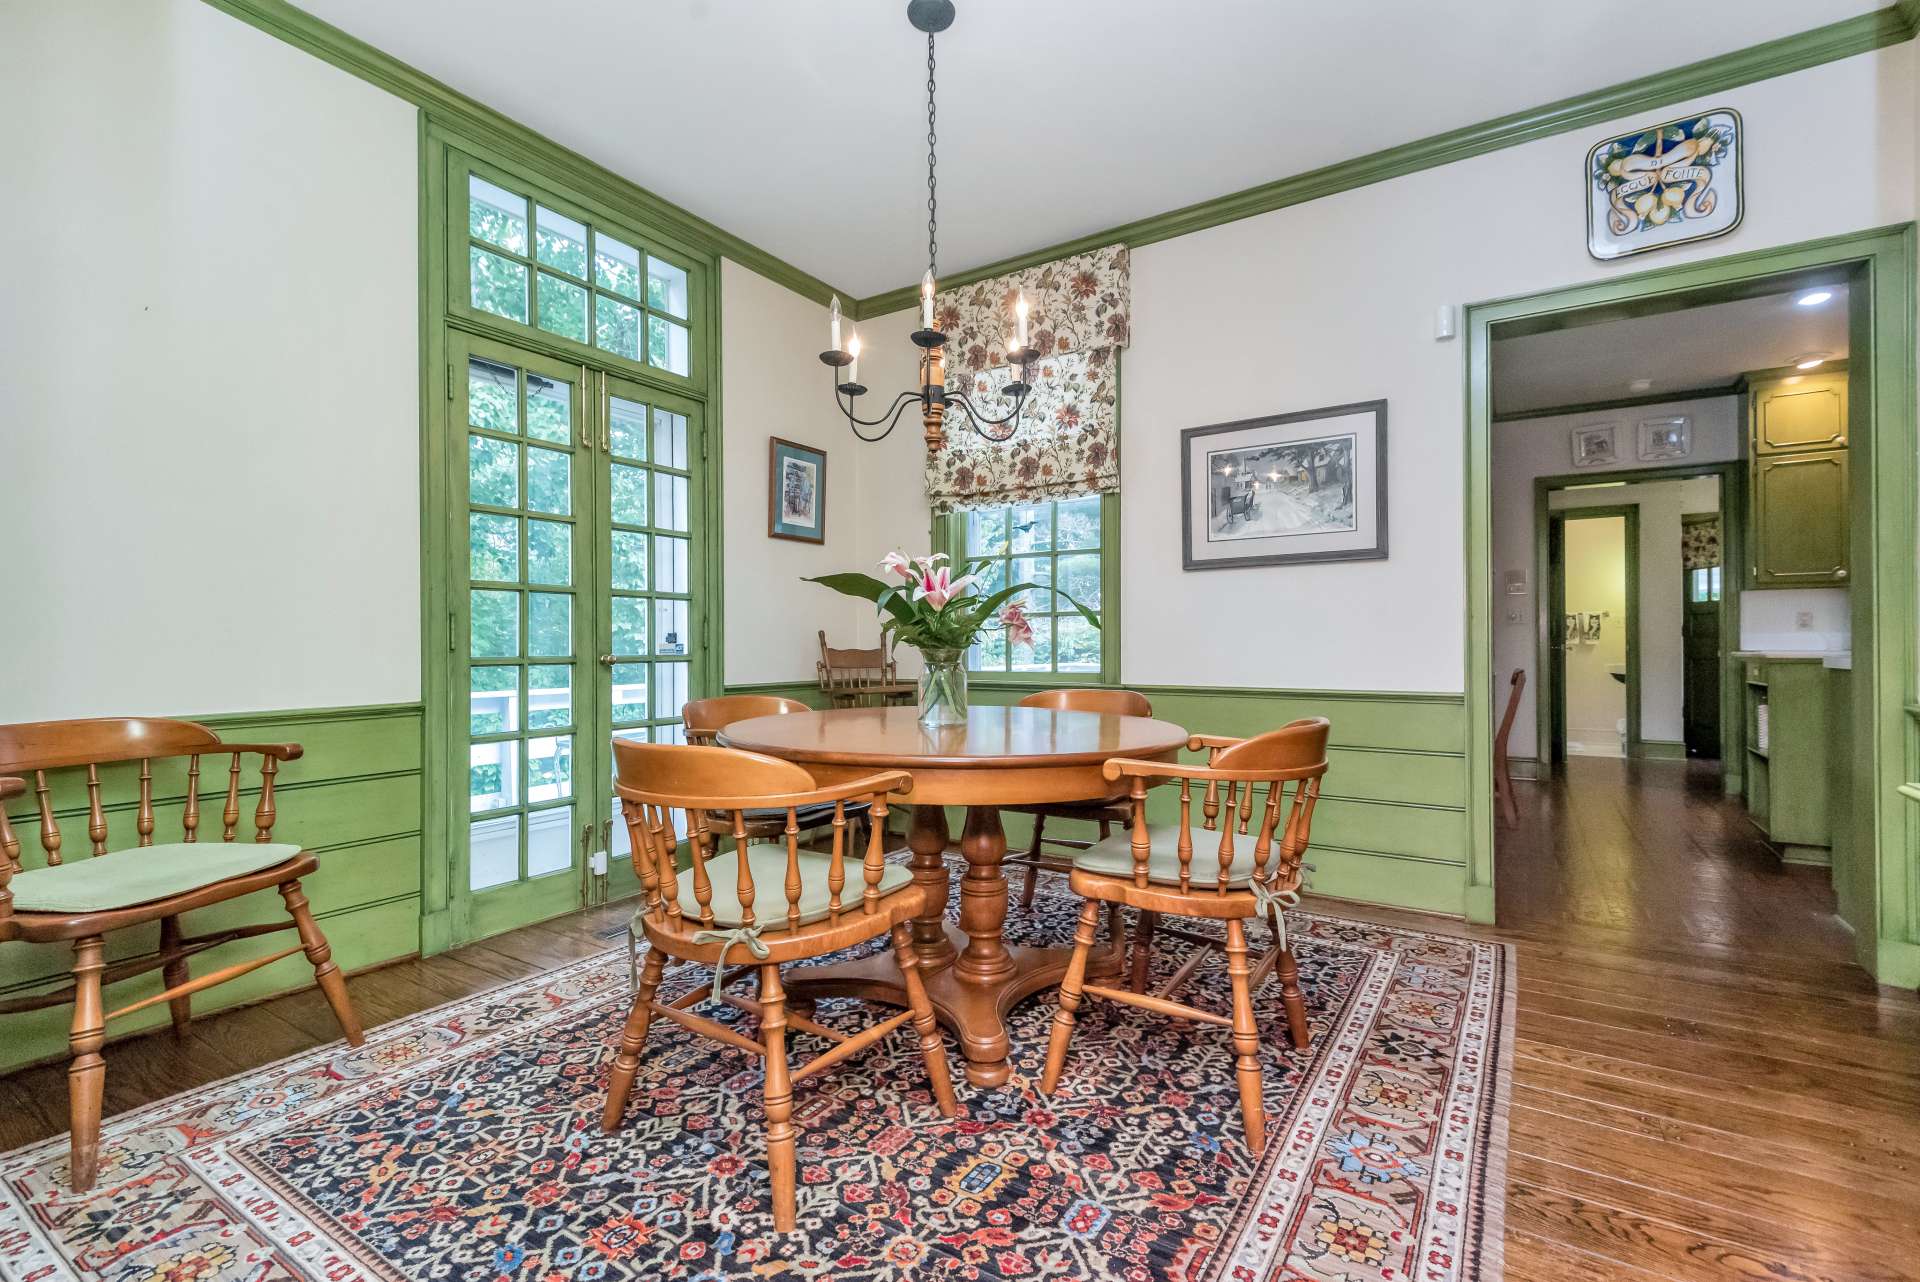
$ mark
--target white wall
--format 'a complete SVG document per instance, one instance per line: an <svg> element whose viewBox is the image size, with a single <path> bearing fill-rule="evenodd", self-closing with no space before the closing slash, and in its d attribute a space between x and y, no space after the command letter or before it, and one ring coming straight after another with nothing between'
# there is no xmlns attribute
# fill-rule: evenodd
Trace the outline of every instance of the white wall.
<svg viewBox="0 0 1920 1282"><path fill-rule="evenodd" d="M1129 605L1123 612L1123 675L1128 682L1461 691L1465 671L1462 424L1466 395L1463 344L1431 338L1435 305L1487 300L1909 220L1915 211L1914 53L1906 44L1615 122L1623 129L1701 108L1731 106L1743 112L1747 132L1746 213L1742 228L1724 238L1606 265L1586 255L1583 171L1586 149L1615 129L1601 125L1136 249L1133 255L1133 340L1123 359L1123 526ZM1184 573L1180 567L1179 432L1186 427L1378 397L1390 401L1391 550L1387 561ZM1853 177L1816 200L1806 196L1805 156Z"/></svg>
<svg viewBox="0 0 1920 1282"><path fill-rule="evenodd" d="M1570 435L1576 427L1613 421L1628 457L1612 467L1585 469L1598 481L1666 465L1668 461L1642 462L1633 457L1635 426L1641 419L1686 414L1693 418L1691 463L1719 463L1742 456L1742 428L1738 396L1669 402L1598 414L1547 416L1495 424L1493 439L1494 672L1503 711L1507 676L1515 667L1527 670L1527 682L1510 740L1510 753L1518 759L1537 755L1536 708L1545 677L1535 666L1538 604L1546 585L1535 582L1534 527L1534 479L1572 473ZM1640 506L1642 660L1641 731L1643 739L1678 741L1682 736L1683 665L1677 644L1681 615L1679 529L1682 514L1718 507L1717 482L1710 478L1703 482L1638 484L1591 491L1554 492L1550 506L1632 504ZM1527 593L1516 596L1505 591L1509 573L1524 575Z"/></svg>
<svg viewBox="0 0 1920 1282"><path fill-rule="evenodd" d="M1622 740L1627 712L1626 690L1611 673L1626 668L1628 623L1625 528L1624 517L1599 517L1567 522L1565 554L1567 604L1569 611L1584 616L1601 615L1597 633L1589 639L1585 629L1567 642L1565 684L1566 749L1570 755L1622 757Z"/></svg>
<svg viewBox="0 0 1920 1282"><path fill-rule="evenodd" d="M411 106L196 0L79 0L0 6L0 119L6 120L7 195L0 209L0 325L0 546L6 549L0 650L0 721L106 714L188 714L417 700L419 696L419 412L416 113Z"/></svg>
<svg viewBox="0 0 1920 1282"><path fill-rule="evenodd" d="M872 609L801 578L863 567L865 488L860 482L866 454L834 409L827 373L816 357L829 342L829 310L729 260L722 263L722 411L724 418L725 681L731 685L814 679L820 629L837 645L848 646ZM826 541L817 545L768 537L769 438L776 436L827 451Z"/></svg>
<svg viewBox="0 0 1920 1282"><path fill-rule="evenodd" d="M1549 496L1550 509L1602 506L1632 506L1638 509L1639 593L1631 623L1640 637L1640 733L1643 740L1673 743L1683 740L1685 663L1682 633L1684 618L1682 518L1686 515L1720 510L1719 478L1710 476L1683 480L1631 484L1609 489L1555 492ZM1536 723L1528 719L1524 738L1516 724L1511 750L1514 756L1534 755ZM1530 646L1518 666L1529 667L1529 683L1537 697L1544 688L1544 675L1533 669ZM1495 604L1500 616L1496 639L1511 626L1502 607L1514 599L1503 595ZM1512 671L1496 659L1496 675ZM1586 609L1569 599L1568 610Z"/></svg>
<svg viewBox="0 0 1920 1282"><path fill-rule="evenodd" d="M1776 652L1825 652L1851 649L1851 604L1849 590L1844 588L1755 589L1740 593L1740 649Z"/></svg>

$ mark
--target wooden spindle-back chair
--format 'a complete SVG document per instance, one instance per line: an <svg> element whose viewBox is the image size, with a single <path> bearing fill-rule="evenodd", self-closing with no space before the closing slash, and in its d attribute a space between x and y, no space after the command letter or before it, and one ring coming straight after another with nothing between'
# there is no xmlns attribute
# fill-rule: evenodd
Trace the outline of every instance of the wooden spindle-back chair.
<svg viewBox="0 0 1920 1282"><path fill-rule="evenodd" d="M927 908L927 893L901 865L886 863L882 840L888 796L912 787L908 773L890 770L824 789L799 765L760 755L712 746L647 744L615 739L616 785L631 838L632 861L644 893L632 927L650 944L610 1078L602 1129L616 1130L632 1087L651 1020L656 1015L764 1059L768 1154L776 1229L791 1230L797 1215L792 1086L867 1048L912 1020L939 1111L954 1117L957 1105L942 1043L912 944L909 922ZM779 966L818 957L890 933L910 1007L857 1034L847 1035L788 1008ZM669 1003L655 998L667 958L713 966L714 980ZM759 1016L759 1042L692 1012L691 1008L709 997ZM799 841L801 810L822 804L832 807L832 846L826 854L804 850ZM830 1049L795 1069L788 1064L785 1037L790 1026L831 1040ZM785 827L778 845L750 845L746 815L768 809L782 811ZM849 809L857 803L872 806L873 821L863 850L851 848ZM688 823L691 864L680 870L674 814L726 817ZM748 973L758 974L758 1000L726 992L726 985ZM746 964L727 971L727 959L746 952Z"/></svg>
<svg viewBox="0 0 1920 1282"><path fill-rule="evenodd" d="M1115 758L1102 771L1112 781L1128 780L1132 812L1129 831L1092 847L1077 858L1068 884L1085 899L1050 1038L1041 1090L1050 1095L1058 1084L1082 997L1090 994L1168 1015L1230 1027L1235 1046L1236 1070L1247 1142L1256 1154L1264 1148L1265 1128L1252 993L1277 969L1292 1045L1305 1050L1310 1035L1295 962L1285 931L1283 909L1297 899L1312 817L1327 763L1328 720L1313 717L1247 740L1195 735L1187 747L1210 754L1207 766ZM1224 949L1232 991L1230 1017L1173 1001L1210 952L1197 950L1165 983L1151 993L1144 991L1157 920L1161 914L1225 921L1225 940L1178 932L1182 938ZM1131 988L1124 989L1084 983L1101 900L1133 907L1139 912ZM1171 825L1147 822L1147 788L1160 780L1178 782L1178 820ZM1275 940L1272 948L1250 967L1244 921L1264 916ZM1194 832L1194 783L1206 784L1200 801L1201 832Z"/></svg>
<svg viewBox="0 0 1920 1282"><path fill-rule="evenodd" d="M1004 859L1003 866L1026 868L1020 899L1022 907L1030 907L1034 898L1038 874L1041 870L1066 874L1072 870L1072 858L1046 853L1046 844L1080 852L1096 843L1086 839L1044 836L1045 824L1048 818L1096 823L1100 841L1109 838L1113 825L1129 823L1132 808L1124 789L1113 795L1071 803L1013 806L1002 809L1033 815L1033 834L1025 855ZM1070 688L1037 692L1021 698L1016 706L1142 717L1152 717L1152 705L1144 695L1125 689Z"/></svg>
<svg viewBox="0 0 1920 1282"><path fill-rule="evenodd" d="M683 706L683 723L689 745L715 746L720 731L728 724L756 717L806 712L811 710L806 704L779 696L759 695L729 695L691 701ZM786 812L775 807L749 811L746 816L747 837L756 840L778 837L785 832ZM816 833L833 823L836 807L825 803L799 810L798 823L803 833ZM869 822L870 806L856 802L843 809L852 826L851 836L860 841ZM721 813L709 817L725 832L730 830L731 818Z"/></svg>
<svg viewBox="0 0 1920 1282"><path fill-rule="evenodd" d="M302 951L349 1043L359 1046L363 1036L341 973L298 881L318 868L316 858L296 845L271 842L277 811L275 784L280 765L303 755L298 744L228 744L199 723L151 718L105 718L0 725L0 775L31 775L32 812L9 818L7 803L30 791L25 777L0 777L0 941L72 942L73 983L56 991L0 1001L0 1015L72 1003L69 1076L72 1188L83 1192L96 1182L105 1069L102 1053L107 1022L167 1001L175 1031L187 1030L192 995ZM180 914L268 888L278 888L290 919L185 935ZM224 943L289 929L297 931L298 944L193 978L188 958ZM158 951L107 963L104 937L116 930L158 922ZM106 1011L103 987L158 969L164 990ZM131 835L111 833L108 812L121 809L104 791L138 788ZM55 783L83 769L85 802L55 806ZM243 807L243 758L260 756L258 795L246 817ZM88 857L67 846L60 819L84 816ZM181 841L156 843L161 813L178 807ZM26 868L20 828L36 829L43 862ZM216 779L224 758L224 787L202 801L202 757Z"/></svg>
<svg viewBox="0 0 1920 1282"><path fill-rule="evenodd" d="M917 682L899 678L896 661L887 645L871 648L837 648L829 646L822 629L818 634L821 657L817 664L817 674L821 691L832 707L878 706L912 699L917 693Z"/></svg>
<svg viewBox="0 0 1920 1282"><path fill-rule="evenodd" d="M1509 757L1509 744L1512 729L1526 682L1526 671L1522 668L1515 668L1510 677L1510 692L1503 716L1493 739L1493 773L1497 808L1503 827L1518 828L1519 820Z"/></svg>

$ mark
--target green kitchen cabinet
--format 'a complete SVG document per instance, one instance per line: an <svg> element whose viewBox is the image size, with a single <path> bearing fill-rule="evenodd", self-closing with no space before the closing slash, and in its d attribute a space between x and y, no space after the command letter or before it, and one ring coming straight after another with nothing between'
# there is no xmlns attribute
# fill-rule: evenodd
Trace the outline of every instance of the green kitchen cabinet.
<svg viewBox="0 0 1920 1282"><path fill-rule="evenodd" d="M1748 524L1750 588L1846 586L1849 577L1848 376L1844 370L1749 379L1748 401L1750 492Z"/></svg>
<svg viewBox="0 0 1920 1282"><path fill-rule="evenodd" d="M1839 449L1755 456L1751 461L1751 580L1754 587L1844 586L1848 581L1848 449Z"/></svg>
<svg viewBox="0 0 1920 1282"><path fill-rule="evenodd" d="M1842 370L1817 374L1791 374L1781 378L1755 382L1750 387L1753 455L1757 456L1843 448L1848 444L1847 374Z"/></svg>
<svg viewBox="0 0 1920 1282"><path fill-rule="evenodd" d="M1745 673L1746 757L1744 799L1748 813L1787 863L1826 865L1831 861L1830 795L1832 778L1828 672L1818 657L1785 658L1737 654Z"/></svg>

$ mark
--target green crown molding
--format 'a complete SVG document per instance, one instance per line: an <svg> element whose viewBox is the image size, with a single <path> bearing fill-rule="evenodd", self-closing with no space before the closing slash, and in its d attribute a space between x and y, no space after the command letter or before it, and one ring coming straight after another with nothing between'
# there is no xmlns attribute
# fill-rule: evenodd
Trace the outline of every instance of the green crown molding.
<svg viewBox="0 0 1920 1282"><path fill-rule="evenodd" d="M282 0L204 0L208 5L418 106L436 120L609 205L628 211L651 228L711 254L729 258L798 294L825 305L837 292L844 300L852 296L543 135L511 119L347 33Z"/></svg>
<svg viewBox="0 0 1920 1282"><path fill-rule="evenodd" d="M1911 40L1920 29L1920 0L1901 0L1894 6L1387 149L1166 212L942 278L943 287L956 287L1117 243L1138 247L1700 96L1728 90ZM859 300L858 319L888 314L916 304L918 283Z"/></svg>

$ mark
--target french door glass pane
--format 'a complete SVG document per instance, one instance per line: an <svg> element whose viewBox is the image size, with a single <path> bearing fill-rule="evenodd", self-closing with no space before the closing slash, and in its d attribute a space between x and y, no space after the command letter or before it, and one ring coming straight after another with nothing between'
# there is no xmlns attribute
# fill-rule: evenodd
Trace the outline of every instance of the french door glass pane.
<svg viewBox="0 0 1920 1282"><path fill-rule="evenodd" d="M475 822L470 826L469 845L469 888L476 891L513 883L518 877L521 815L511 815Z"/></svg>
<svg viewBox="0 0 1920 1282"><path fill-rule="evenodd" d="M583 551L572 524L586 477L574 466L581 410L577 381L503 360L471 357L466 382L468 623L467 656L469 690L468 731L469 891L496 890L574 866L574 755L577 744L576 596ZM540 209L536 226L543 261L567 250L551 237L547 211Z"/></svg>

